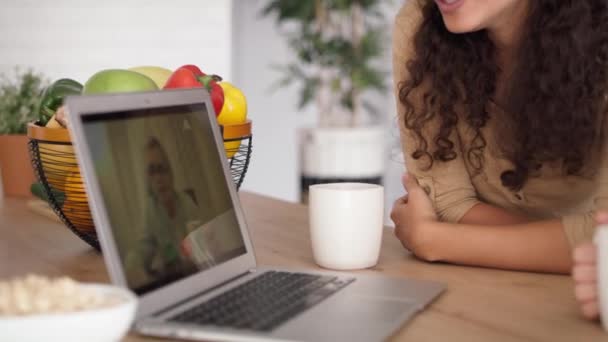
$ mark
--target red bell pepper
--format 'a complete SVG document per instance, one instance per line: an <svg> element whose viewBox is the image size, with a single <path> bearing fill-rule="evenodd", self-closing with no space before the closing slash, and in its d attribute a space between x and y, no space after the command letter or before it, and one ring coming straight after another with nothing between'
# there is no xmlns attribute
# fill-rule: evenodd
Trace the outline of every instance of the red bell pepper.
<svg viewBox="0 0 608 342"><path fill-rule="evenodd" d="M217 83L217 76L206 75L196 65L184 65L176 70L170 77L164 87L164 89L187 88L199 88L204 87L209 91L215 112L216 116L218 116L222 109L224 101L224 93L222 88Z"/></svg>

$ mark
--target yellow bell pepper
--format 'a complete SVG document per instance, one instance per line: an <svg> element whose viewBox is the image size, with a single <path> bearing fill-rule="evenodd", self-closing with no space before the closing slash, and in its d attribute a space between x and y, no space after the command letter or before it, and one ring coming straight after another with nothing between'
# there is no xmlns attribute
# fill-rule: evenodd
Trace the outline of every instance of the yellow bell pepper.
<svg viewBox="0 0 608 342"><path fill-rule="evenodd" d="M244 123L247 119L247 103L244 94L237 88L228 82L218 82L224 92L224 103L217 120L220 125L231 125ZM225 150L228 158L231 158L235 155L239 148L241 143L240 141L232 141L224 143Z"/></svg>
<svg viewBox="0 0 608 342"><path fill-rule="evenodd" d="M244 94L236 87L228 82L218 82L224 92L224 103L217 119L219 124L223 125L238 124L245 122L247 118L247 103Z"/></svg>

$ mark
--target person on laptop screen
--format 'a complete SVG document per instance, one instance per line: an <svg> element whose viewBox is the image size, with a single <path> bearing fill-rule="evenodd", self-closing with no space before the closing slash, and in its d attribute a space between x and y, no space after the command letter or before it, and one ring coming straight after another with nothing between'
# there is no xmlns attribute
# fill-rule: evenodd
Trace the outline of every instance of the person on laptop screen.
<svg viewBox="0 0 608 342"><path fill-rule="evenodd" d="M102 114L89 116L86 129L94 143L89 146L108 208L109 216L128 283L137 293L144 293L227 261L236 256L245 253L245 248L225 184L217 181L222 176L221 158L210 159L205 156L212 156L218 153L213 137L195 133L203 123L198 112L189 107L171 107L145 111L119 112L107 115Z"/></svg>
<svg viewBox="0 0 608 342"><path fill-rule="evenodd" d="M145 207L145 216L142 234L138 240L136 248L129 254L127 263L130 271L142 281L146 278L173 277L191 274L196 270L211 267L216 263L216 255L220 255L225 247L213 228L221 225L222 215L213 220L213 224L203 224L203 220L200 214L201 210L195 202L193 191L177 191L175 188L172 168L167 153L160 142L156 137L150 137L146 144L144 153L146 178L148 187L148 196Z"/></svg>
<svg viewBox="0 0 608 342"><path fill-rule="evenodd" d="M196 206L192 198L184 192L175 191L172 169L166 152L157 137L150 137L146 144L144 153L146 178L148 187L148 196L145 207L145 217L143 231L136 247L128 256L128 267L131 272L145 271L138 278L154 277L165 274L175 274L190 273L195 269L195 265L187 257L183 250L178 249L187 232L187 222L191 219L199 220Z"/></svg>

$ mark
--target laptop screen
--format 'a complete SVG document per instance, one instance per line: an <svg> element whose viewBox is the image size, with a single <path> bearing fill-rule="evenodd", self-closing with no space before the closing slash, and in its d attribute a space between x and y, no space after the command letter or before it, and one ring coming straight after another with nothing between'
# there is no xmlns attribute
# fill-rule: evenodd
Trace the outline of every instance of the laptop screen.
<svg viewBox="0 0 608 342"><path fill-rule="evenodd" d="M138 294L143 294L203 270L208 269L246 253L246 249L221 164L227 161L218 151L205 105L201 104L89 115L83 116L83 126L115 241L129 287Z"/></svg>

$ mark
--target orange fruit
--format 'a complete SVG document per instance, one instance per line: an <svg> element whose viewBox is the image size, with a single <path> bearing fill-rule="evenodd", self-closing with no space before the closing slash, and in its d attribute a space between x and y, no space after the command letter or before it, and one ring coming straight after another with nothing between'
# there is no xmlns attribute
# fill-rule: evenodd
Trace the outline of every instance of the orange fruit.
<svg viewBox="0 0 608 342"><path fill-rule="evenodd" d="M63 187L65 194L65 200L62 209L63 213L78 230L89 232L94 232L94 226L93 221L88 204L87 196L80 172L79 168L77 166L69 169L67 173Z"/></svg>
<svg viewBox="0 0 608 342"><path fill-rule="evenodd" d="M49 185L57 191L64 192L64 185L67 176L77 164L72 145L54 144L40 142L38 145L42 170Z"/></svg>

